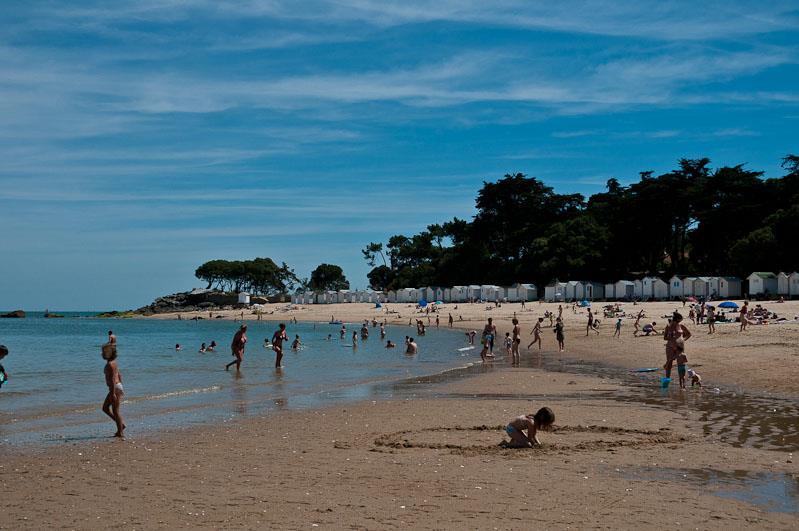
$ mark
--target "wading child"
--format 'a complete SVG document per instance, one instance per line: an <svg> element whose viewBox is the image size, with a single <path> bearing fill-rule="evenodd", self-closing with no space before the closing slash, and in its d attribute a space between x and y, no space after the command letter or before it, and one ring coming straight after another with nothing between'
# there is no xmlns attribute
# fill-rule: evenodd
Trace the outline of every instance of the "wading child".
<svg viewBox="0 0 799 531"><path fill-rule="evenodd" d="M699 374L697 373L692 369L688 369L687 371L687 375L691 382L692 387L696 386L697 384L700 388L702 387L701 378Z"/></svg>
<svg viewBox="0 0 799 531"><path fill-rule="evenodd" d="M506 334L504 340L504 344L506 352L506 355L510 356L512 353L512 340L509 332L506 332Z"/></svg>
<svg viewBox="0 0 799 531"><path fill-rule="evenodd" d="M510 448L523 448L539 446L542 445L537 437L538 430L546 430L550 428L556 419L553 412L549 407L543 407L534 414L520 416L514 419L506 426L505 430L511 439L510 442L504 441L500 445ZM527 429L527 434L523 433Z"/></svg>
<svg viewBox="0 0 799 531"><path fill-rule="evenodd" d="M684 345L679 345L677 348L677 357L676 359L679 379L679 383L681 390L686 388L685 380L686 374L686 365L688 361L687 357L684 352Z"/></svg>
<svg viewBox="0 0 799 531"><path fill-rule="evenodd" d="M117 350L115 345L109 343L102 347L101 354L106 363L104 370L105 379L108 389L108 393L102 406L102 411L110 417L116 423L117 429L114 437L124 438L123 432L126 427L123 421L120 410L120 406L124 393L121 374L116 361L117 355Z"/></svg>

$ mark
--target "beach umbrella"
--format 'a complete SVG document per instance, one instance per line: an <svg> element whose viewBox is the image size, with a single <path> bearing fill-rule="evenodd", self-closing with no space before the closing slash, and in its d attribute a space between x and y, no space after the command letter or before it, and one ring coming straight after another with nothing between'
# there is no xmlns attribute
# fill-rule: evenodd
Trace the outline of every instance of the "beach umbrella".
<svg viewBox="0 0 799 531"><path fill-rule="evenodd" d="M435 301L435 304L438 305L442 305L445 304L441 301Z"/></svg>
<svg viewBox="0 0 799 531"><path fill-rule="evenodd" d="M697 301L696 297L692 296L688 296L686 300L690 302L697 302Z"/></svg>
<svg viewBox="0 0 799 531"><path fill-rule="evenodd" d="M590 307L591 305L591 304L588 300L584 300L580 302L580 306L583 307Z"/></svg>
<svg viewBox="0 0 799 531"><path fill-rule="evenodd" d="M719 304L719 308L732 309L738 309L738 305L735 303L731 301L726 301Z"/></svg>
<svg viewBox="0 0 799 531"><path fill-rule="evenodd" d="M427 300L425 299L421 299L418 304L419 304L419 306L423 308L427 306L428 304Z"/></svg>

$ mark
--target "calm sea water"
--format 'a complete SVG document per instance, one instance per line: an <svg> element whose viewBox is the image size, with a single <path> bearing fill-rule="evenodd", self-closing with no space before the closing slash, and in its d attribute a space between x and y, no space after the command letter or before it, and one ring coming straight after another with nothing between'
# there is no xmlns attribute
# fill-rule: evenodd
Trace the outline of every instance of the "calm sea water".
<svg viewBox="0 0 799 531"><path fill-rule="evenodd" d="M298 353L287 349L283 360L284 370L274 371L274 352L262 344L277 328L277 323L249 321L248 343L240 377L222 369L231 359L229 344L239 324L220 320L183 321L98 319L78 314L68 314L62 319L47 319L31 314L26 319L0 319L0 344L6 344L12 353L2 362L11 378L0 390L0 441L7 444L86 439L106 436L113 432L113 424L99 409L106 393L100 347L111 328L118 337L119 364L126 393L123 409L131 435L167 427L224 422L241 415L262 415L272 410L291 407L313 407L372 396L373 387L383 382L436 373L468 364L478 358L478 351L458 352L465 344L463 333L430 329L425 337L417 339L421 349L417 356L405 356L403 346L405 334L415 335L415 327L387 326L387 337L399 345L397 349L385 349L377 328L370 328L370 338L352 349L350 334L361 325L349 325L346 340L339 341L339 325L303 323L287 325L290 339L299 333L305 346ZM198 353L199 345L215 340L218 345L216 353ZM181 343L183 350L176 353L174 344Z"/></svg>

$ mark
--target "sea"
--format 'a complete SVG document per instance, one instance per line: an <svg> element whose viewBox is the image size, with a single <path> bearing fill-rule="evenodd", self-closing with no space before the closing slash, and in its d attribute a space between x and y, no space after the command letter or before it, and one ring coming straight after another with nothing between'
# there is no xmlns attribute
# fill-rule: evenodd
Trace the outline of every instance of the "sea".
<svg viewBox="0 0 799 531"><path fill-rule="evenodd" d="M460 351L467 346L464 333L430 327L425 336L418 338L419 354L410 357L403 352L405 335L416 336L415 327L387 325L387 338L396 343L398 348L386 349L378 329L369 325L370 337L353 348L351 334L363 323L348 323L345 339L339 339L340 324L286 322L290 341L299 334L303 347L296 351L286 348L281 370L274 369L275 353L264 345L279 325L272 321L248 321L248 341L241 372L224 370L224 365L231 361L230 342L241 323L214 319L194 320L106 319L87 313L65 313L63 318L46 318L40 313L29 313L24 319L0 319L0 343L8 346L10 353L2 362L10 378L0 389L0 444L43 444L105 438L114 432L113 423L99 410L107 392L100 349L111 329L117 337L120 369L125 391L123 411L129 435L204 424L217 424L248 416L263 416L280 409L322 407L385 395L386 384L466 367L479 360L479 350ZM199 352L201 343L217 342L216 352Z"/></svg>

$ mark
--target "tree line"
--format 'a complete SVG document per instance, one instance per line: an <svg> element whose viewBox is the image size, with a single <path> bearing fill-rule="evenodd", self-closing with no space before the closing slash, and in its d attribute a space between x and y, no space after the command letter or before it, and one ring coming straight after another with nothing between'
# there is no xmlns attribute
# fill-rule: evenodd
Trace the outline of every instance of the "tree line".
<svg viewBox="0 0 799 531"><path fill-rule="evenodd" d="M638 182L623 187L616 178L607 181L605 191L586 198L580 194L559 194L539 180L520 173L508 174L495 182L484 182L476 197L476 214L471 221L456 218L445 223L431 225L416 235L394 235L385 242L372 242L361 251L372 269L367 276L373 289L443 285L493 284L506 285L518 282L547 283L554 279L585 279L607 282L638 275L703 274L745 276L756 270L792 270L799 267L799 246L795 245L799 231L799 156L789 155L782 160L783 176L765 179L763 172L750 170L741 165L712 168L709 159L681 159L675 169L658 176L649 171L640 173Z"/></svg>
<svg viewBox="0 0 799 531"><path fill-rule="evenodd" d="M320 291L349 289L349 284L340 266L321 263L311 274L310 279L300 279L285 262L279 266L270 258L256 258L252 260L227 260L217 259L206 262L196 269L195 277L207 283L208 290L213 288L227 292L246 292L268 296L287 293L295 289Z"/></svg>

